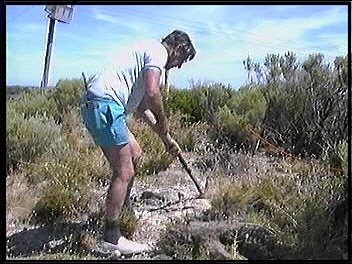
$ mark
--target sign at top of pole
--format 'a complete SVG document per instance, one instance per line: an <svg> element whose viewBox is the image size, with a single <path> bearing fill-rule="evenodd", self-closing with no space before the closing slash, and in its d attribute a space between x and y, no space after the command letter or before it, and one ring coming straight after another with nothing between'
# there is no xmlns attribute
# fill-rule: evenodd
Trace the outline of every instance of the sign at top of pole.
<svg viewBox="0 0 352 264"><path fill-rule="evenodd" d="M69 24L71 22L73 14L73 5L46 5L45 9L44 10L49 13L48 17L52 19L59 20L57 21L65 23Z"/></svg>

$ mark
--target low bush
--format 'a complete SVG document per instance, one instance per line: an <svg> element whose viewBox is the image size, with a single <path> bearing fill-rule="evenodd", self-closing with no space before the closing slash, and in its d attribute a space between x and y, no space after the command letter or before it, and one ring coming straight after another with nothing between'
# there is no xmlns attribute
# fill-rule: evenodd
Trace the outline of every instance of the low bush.
<svg viewBox="0 0 352 264"><path fill-rule="evenodd" d="M57 82L56 86L43 92L40 88L33 88L24 93L20 93L14 100L9 101L9 104L18 112L23 113L25 117L35 116L39 115L53 117L56 121L61 122L63 114L71 111L79 106L83 90L84 90L83 81L79 79L64 79Z"/></svg>
<svg viewBox="0 0 352 264"><path fill-rule="evenodd" d="M168 98L167 107L171 113L179 112L184 115L184 122L198 122L202 120L202 110L200 107L200 97L198 93L193 90L177 89L171 89Z"/></svg>
<svg viewBox="0 0 352 264"><path fill-rule="evenodd" d="M45 159L37 160L36 164L28 164L22 169L31 184L40 186L42 191L38 193L39 199L34 209L35 213L33 220L37 222L48 221L53 221L58 218L65 219L74 219L82 214L90 213L90 208L96 208L96 201L93 194L97 188L101 188L106 185L110 179L110 168L104 161L99 150L86 152L73 152L67 151L66 155L57 160Z"/></svg>
<svg viewBox="0 0 352 264"><path fill-rule="evenodd" d="M14 86L6 86L6 99L9 100L16 100L21 94L28 93L35 87L22 86L16 85L12 85Z"/></svg>
<svg viewBox="0 0 352 264"><path fill-rule="evenodd" d="M56 104L58 113L61 115L72 110L74 108L78 107L81 101L82 93L84 90L84 84L82 80L78 79L63 79L58 81L56 85L50 98L54 100Z"/></svg>
<svg viewBox="0 0 352 264"><path fill-rule="evenodd" d="M131 238L133 234L134 234L138 227L138 221L136 216L127 209L125 208L123 208L119 216L119 221L121 230L121 234L127 238Z"/></svg>
<svg viewBox="0 0 352 264"><path fill-rule="evenodd" d="M57 106L55 100L50 97L51 92L44 93L38 88L33 88L27 92L19 94L16 100L11 100L7 101L7 105L13 109L17 112L23 114L25 118L32 117L40 115L40 116L53 117L56 121L59 115L57 110Z"/></svg>
<svg viewBox="0 0 352 264"><path fill-rule="evenodd" d="M72 188L77 188L77 195L75 195L75 190L71 189L71 186L62 184L61 182L57 182L52 184L44 189L43 193L41 197L34 207L32 221L39 223L51 223L60 220L65 220L74 218L79 216L80 209L85 206L83 199L84 195L83 190L78 188L78 184Z"/></svg>
<svg viewBox="0 0 352 264"><path fill-rule="evenodd" d="M331 202L338 193L343 192L348 178L335 175L321 164L314 162L307 164L303 161L298 161L291 167L286 164L288 174L282 174L283 167L277 172L272 170L258 176L250 181L238 179L234 180L222 179L211 197L212 212L225 218L234 217L240 212L245 213L249 222L261 224L275 231L280 242L293 248L289 255L284 256L284 259L343 259L343 254L347 253L347 201L345 205L345 210L339 209L343 221L338 221L331 216L331 207L335 208ZM339 205L343 208L340 201Z"/></svg>
<svg viewBox="0 0 352 264"><path fill-rule="evenodd" d="M131 238L139 226L137 217L130 211L125 207L123 207L121 212L119 216L119 222L121 234L127 238ZM89 217L87 222L89 227L93 230L97 230L103 228L104 226L104 209L106 208L99 208L101 209L91 212L90 211Z"/></svg>
<svg viewBox="0 0 352 264"><path fill-rule="evenodd" d="M168 107L172 113L180 112L184 117L183 121L190 122L207 122L211 124L215 114L218 109L223 106L226 105L229 100L231 100L235 92L231 87L223 85L222 83L203 83L200 82L192 84L190 89L170 89L170 92L168 102Z"/></svg>
<svg viewBox="0 0 352 264"><path fill-rule="evenodd" d="M236 148L240 147L241 148L247 149L253 145L256 139L247 131L246 127L254 128L260 131L266 107L265 100L261 92L254 90L247 90L243 89L236 92L228 102L223 106L219 107L215 112L212 124L212 128L210 131L210 135L213 141L218 141L229 145Z"/></svg>
<svg viewBox="0 0 352 264"><path fill-rule="evenodd" d="M327 155L329 156L325 157L325 158L331 168L331 170L341 174L347 175L348 173L348 145L346 141L341 141L343 142L339 142Z"/></svg>
<svg viewBox="0 0 352 264"><path fill-rule="evenodd" d="M209 127L206 123L196 122L198 123L192 122L182 122L186 116L178 112L174 112L168 119L169 124L172 135L183 151L196 151L199 147L202 142L207 140L207 132Z"/></svg>
<svg viewBox="0 0 352 264"><path fill-rule="evenodd" d="M56 151L65 148L65 139L61 132L61 126L55 123L55 122L52 118L43 116L33 116L26 118L24 113L19 113L9 105L7 105L6 118L6 169L15 168L21 163L34 161L38 157L42 155L51 155L56 156Z"/></svg>
<svg viewBox="0 0 352 264"><path fill-rule="evenodd" d="M250 75L256 77L256 84L253 80L251 88L262 91L267 104L263 125L263 135L271 142L279 145L292 153L306 157L314 156L319 157L323 156L341 141L347 141L348 115L347 111L348 97L347 73L348 65L347 55L343 57L337 57L333 63L326 63L323 54L311 54L302 62L298 62L296 54L289 52L283 55L267 54L264 64L254 63L248 58L244 63Z"/></svg>

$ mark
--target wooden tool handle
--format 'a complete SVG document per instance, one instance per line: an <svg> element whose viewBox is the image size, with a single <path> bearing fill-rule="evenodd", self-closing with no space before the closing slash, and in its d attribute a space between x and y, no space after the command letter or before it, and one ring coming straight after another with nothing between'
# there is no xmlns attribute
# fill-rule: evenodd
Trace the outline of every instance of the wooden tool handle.
<svg viewBox="0 0 352 264"><path fill-rule="evenodd" d="M183 157L181 153L178 156L178 158L181 163L183 167L187 172L190 177L195 185L201 197L203 194L203 193L198 183L195 179L194 176L193 176L191 171Z"/></svg>

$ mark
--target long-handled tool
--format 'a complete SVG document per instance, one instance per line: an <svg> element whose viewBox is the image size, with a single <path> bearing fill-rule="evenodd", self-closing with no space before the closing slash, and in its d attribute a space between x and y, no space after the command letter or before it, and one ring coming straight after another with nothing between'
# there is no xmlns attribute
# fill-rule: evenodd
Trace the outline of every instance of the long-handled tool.
<svg viewBox="0 0 352 264"><path fill-rule="evenodd" d="M178 158L181 163L183 167L187 172L190 177L195 185L199 193L199 196L196 198L204 198L204 193L201 189L198 183L192 174L192 173L186 162L183 157L181 153L178 156Z"/></svg>

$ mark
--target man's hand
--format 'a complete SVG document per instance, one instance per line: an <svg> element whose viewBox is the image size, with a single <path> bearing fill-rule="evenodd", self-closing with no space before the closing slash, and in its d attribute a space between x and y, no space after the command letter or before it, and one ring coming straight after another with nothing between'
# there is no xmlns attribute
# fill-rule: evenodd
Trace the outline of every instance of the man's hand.
<svg viewBox="0 0 352 264"><path fill-rule="evenodd" d="M166 148L169 153L176 157L180 155L182 151L177 142L171 137L169 133L168 132L165 136L161 136L161 138L163 142L164 143Z"/></svg>

